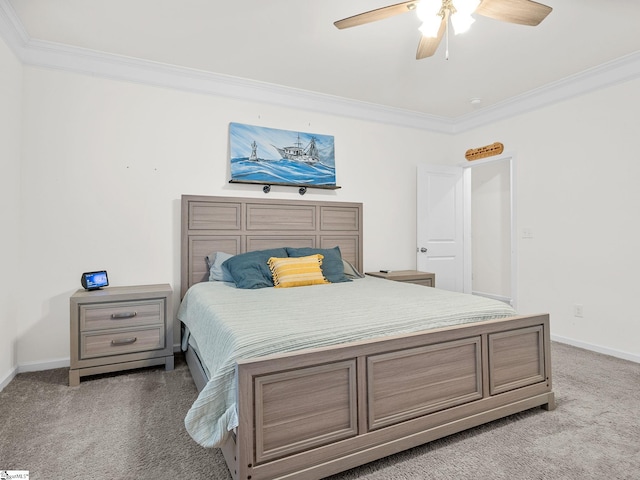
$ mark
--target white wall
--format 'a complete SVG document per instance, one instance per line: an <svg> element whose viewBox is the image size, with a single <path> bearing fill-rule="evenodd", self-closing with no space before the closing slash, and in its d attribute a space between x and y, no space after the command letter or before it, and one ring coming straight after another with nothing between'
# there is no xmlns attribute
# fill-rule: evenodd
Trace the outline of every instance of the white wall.
<svg viewBox="0 0 640 480"><path fill-rule="evenodd" d="M634 80L547 107L456 136L452 163L460 163L467 149L499 141L505 145L505 151L517 154L517 202L519 265L519 310L523 313L547 312L551 314L552 335L571 342L640 361L640 315L633 299L638 295L637 268L640 264L640 250L638 246L640 195L640 162L638 158L638 121L640 80ZM574 317L574 304L584 305L584 318ZM533 229L534 239L521 239L522 228Z"/></svg>
<svg viewBox="0 0 640 480"><path fill-rule="evenodd" d="M39 363L69 360L69 297L79 286L82 271L108 269L111 286L168 282L179 292L180 194L228 195L265 197L260 186L228 185L228 123L232 121L279 128L335 135L337 182L343 188L333 191L309 189L304 198L364 202L365 270L415 268L415 172L418 161L444 159L450 138L443 135L335 116L116 81L33 67L24 67L23 203L24 247L23 268L43 279L37 288L23 289L18 326L18 364L36 368ZM270 198L300 198L296 188L273 187Z"/></svg>
<svg viewBox="0 0 640 480"><path fill-rule="evenodd" d="M495 298L508 299L513 298L511 290L511 208L510 161L504 160L478 164L471 169L471 209L472 257L472 291L477 294L493 296Z"/></svg>
<svg viewBox="0 0 640 480"><path fill-rule="evenodd" d="M69 363L68 298L78 286L81 271L107 268L112 285L168 282L179 291L179 200L181 194L231 195L265 197L259 186L228 185L227 124L231 121L335 135L338 183L343 188L335 191L309 190L305 198L364 202L365 270L415 268L415 175L417 163L461 163L467 149L499 141L518 158L518 231L525 227L533 229L534 239L519 239L519 308L522 313L550 312L553 337L638 359L640 326L631 301L639 252L634 245L640 192L635 186L640 168L634 154L638 80L622 84L452 137L404 127L397 127L308 111L147 86L29 66L21 68L6 50L0 52L0 64L8 66L13 91L19 93L22 74L23 109L11 94L0 93L0 100L11 99L11 109L0 113L0 121L8 122L9 141L0 146L3 162L9 157L9 178L22 178L22 192L3 176L0 181L10 194L0 210L19 231L2 252L8 259L10 278L3 272L4 292L19 292L18 304L9 295L0 302L2 345L18 358L7 363L27 369ZM273 187L270 198L300 198L295 188ZM40 278L38 287L24 288L25 275L17 287L18 270ZM14 139L20 137L19 124L12 121L22 113L22 154ZM584 305L583 319L573 317L573 304ZM14 208L5 207L19 198L19 221Z"/></svg>
<svg viewBox="0 0 640 480"><path fill-rule="evenodd" d="M17 318L18 310L17 294L19 290L20 276L19 260L21 231L19 210L20 204L20 150L22 83L22 65L0 38L0 220L2 234L0 238L0 309L0 389L14 375L17 364L16 342L17 338Z"/></svg>

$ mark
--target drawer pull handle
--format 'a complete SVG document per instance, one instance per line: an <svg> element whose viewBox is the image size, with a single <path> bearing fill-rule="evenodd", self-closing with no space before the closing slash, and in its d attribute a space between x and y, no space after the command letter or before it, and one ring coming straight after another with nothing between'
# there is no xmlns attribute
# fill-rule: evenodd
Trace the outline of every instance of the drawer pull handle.
<svg viewBox="0 0 640 480"><path fill-rule="evenodd" d="M137 312L133 311L135 312L129 312L115 313L111 314L111 319L117 320L120 319L128 319L137 316Z"/></svg>
<svg viewBox="0 0 640 480"><path fill-rule="evenodd" d="M111 340L111 345L114 346L126 345L135 343L137 341L137 337L131 337L133 338L117 339Z"/></svg>

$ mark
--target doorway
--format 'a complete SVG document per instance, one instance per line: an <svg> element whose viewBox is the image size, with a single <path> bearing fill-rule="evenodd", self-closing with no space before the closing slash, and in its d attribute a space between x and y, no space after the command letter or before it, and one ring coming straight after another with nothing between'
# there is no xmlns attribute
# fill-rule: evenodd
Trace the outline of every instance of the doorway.
<svg viewBox="0 0 640 480"><path fill-rule="evenodd" d="M494 298L511 304L513 300L512 285L512 207L511 194L512 186L510 161L503 160L483 163L471 167L471 200L470 204L471 224L471 246L472 294Z"/></svg>
<svg viewBox="0 0 640 480"><path fill-rule="evenodd" d="M516 307L517 260L515 226L515 163L513 155L468 162L460 166L418 165L417 196L417 269L436 273L436 287L495 298Z"/></svg>

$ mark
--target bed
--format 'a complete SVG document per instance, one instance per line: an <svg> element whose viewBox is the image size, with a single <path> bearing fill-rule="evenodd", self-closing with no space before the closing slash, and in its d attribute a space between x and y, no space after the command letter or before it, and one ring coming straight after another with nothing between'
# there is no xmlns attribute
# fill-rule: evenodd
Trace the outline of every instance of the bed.
<svg viewBox="0 0 640 480"><path fill-rule="evenodd" d="M519 316L501 303L459 294L455 303L441 290L369 277L346 282L292 288L244 290L225 282L209 282L207 258L213 251L235 255L277 248L339 250L345 265L363 271L362 203L195 196L182 196L181 301L179 317L184 323L183 349L200 394L184 421L189 432L201 445L221 448L233 479L251 480L283 478L318 479L493 420L536 407L555 408L551 379L549 318L547 314ZM375 313L357 299L360 291L376 298ZM311 325L326 325L322 338L310 338ZM285 299L295 305L308 302L303 309L291 315ZM199 324L194 320L197 312L213 309ZM453 303L461 313L455 315L447 310ZM240 326L240 333L229 331L233 323ZM390 324L401 322L402 327L386 330ZM223 400L221 406L214 405L213 399ZM422 326L429 316L429 327Z"/></svg>

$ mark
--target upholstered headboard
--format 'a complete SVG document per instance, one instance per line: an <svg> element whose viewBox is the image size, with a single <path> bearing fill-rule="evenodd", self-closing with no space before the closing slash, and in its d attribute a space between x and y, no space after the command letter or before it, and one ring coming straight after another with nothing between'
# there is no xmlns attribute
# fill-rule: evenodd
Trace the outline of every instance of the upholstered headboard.
<svg viewBox="0 0 640 480"><path fill-rule="evenodd" d="M182 195L181 281L181 299L192 284L208 280L208 271L205 257L211 253L220 251L235 255L250 251L289 246L295 247L329 248L339 246L343 257L361 271L363 267L362 204L358 203L224 197Z"/></svg>

